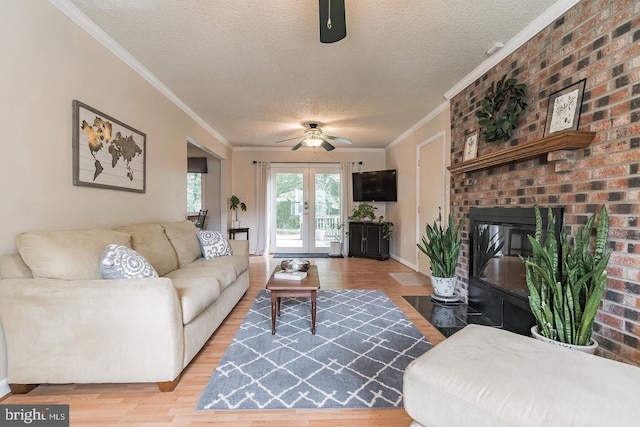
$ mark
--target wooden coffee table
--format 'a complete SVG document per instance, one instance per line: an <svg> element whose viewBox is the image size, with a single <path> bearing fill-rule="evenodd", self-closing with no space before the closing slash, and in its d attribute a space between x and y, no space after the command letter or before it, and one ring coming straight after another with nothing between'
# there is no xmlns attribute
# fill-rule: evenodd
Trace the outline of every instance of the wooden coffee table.
<svg viewBox="0 0 640 427"><path fill-rule="evenodd" d="M320 284L316 265L311 265L307 272L307 277L301 280L296 280L276 279L274 276L275 272L280 271L280 266L276 267L265 288L271 291L271 308L272 334L276 333L276 314L280 317L281 311L281 297L309 297L311 300L311 320L312 324L311 328L312 334L315 334L316 327L316 291L320 288Z"/></svg>

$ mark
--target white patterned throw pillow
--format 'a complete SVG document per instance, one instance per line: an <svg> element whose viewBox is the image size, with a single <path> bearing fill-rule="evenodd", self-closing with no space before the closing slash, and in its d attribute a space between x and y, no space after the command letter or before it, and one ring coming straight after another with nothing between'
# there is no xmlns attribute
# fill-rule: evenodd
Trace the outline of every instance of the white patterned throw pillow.
<svg viewBox="0 0 640 427"><path fill-rule="evenodd" d="M232 250L228 241L222 233L217 231L203 230L199 230L197 234L199 239L202 252L205 259L210 259L221 256L232 255Z"/></svg>
<svg viewBox="0 0 640 427"><path fill-rule="evenodd" d="M140 254L134 250L128 247L114 244L110 244L105 248L100 257L100 271L103 279L120 279L143 278L148 278L159 277L153 266Z"/></svg>

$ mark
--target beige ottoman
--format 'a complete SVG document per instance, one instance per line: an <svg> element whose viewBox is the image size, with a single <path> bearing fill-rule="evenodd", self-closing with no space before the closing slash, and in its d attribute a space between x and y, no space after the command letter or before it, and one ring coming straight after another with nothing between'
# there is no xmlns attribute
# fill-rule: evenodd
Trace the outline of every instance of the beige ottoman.
<svg viewBox="0 0 640 427"><path fill-rule="evenodd" d="M558 347L523 336L486 326L469 325L409 364L404 373L404 403L406 411L416 421L411 425L428 427L455 426L491 427L504 426L640 426L640 368L600 357Z"/></svg>

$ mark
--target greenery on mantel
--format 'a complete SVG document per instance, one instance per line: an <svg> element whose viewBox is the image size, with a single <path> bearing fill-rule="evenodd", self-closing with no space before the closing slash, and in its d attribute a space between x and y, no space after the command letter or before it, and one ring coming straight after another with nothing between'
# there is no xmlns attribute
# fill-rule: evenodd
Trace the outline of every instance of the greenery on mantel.
<svg viewBox="0 0 640 427"><path fill-rule="evenodd" d="M527 87L525 83L520 83L514 78L507 79L506 73L499 81L492 83L487 93L481 103L481 110L476 112L478 119L478 124L484 128L482 132L483 138L485 142L491 142L503 140L508 141L512 137L512 132L517 126L519 116L528 104L524 101L527 95Z"/></svg>

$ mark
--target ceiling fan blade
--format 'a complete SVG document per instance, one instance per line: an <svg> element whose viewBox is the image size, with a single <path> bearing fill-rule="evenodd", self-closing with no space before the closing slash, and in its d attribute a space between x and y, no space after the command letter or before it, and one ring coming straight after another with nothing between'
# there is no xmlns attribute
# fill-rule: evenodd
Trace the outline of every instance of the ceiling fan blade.
<svg viewBox="0 0 640 427"><path fill-rule="evenodd" d="M327 135L326 134L322 136L327 140L330 140L336 142L338 142L346 144L352 144L352 142L350 139L338 137Z"/></svg>
<svg viewBox="0 0 640 427"><path fill-rule="evenodd" d="M346 37L345 0L319 0L320 40L323 43L334 43Z"/></svg>
<svg viewBox="0 0 640 427"><path fill-rule="evenodd" d="M277 141L275 141L275 143L279 143L288 141L292 140L297 139L300 137L298 136L290 138Z"/></svg>
<svg viewBox="0 0 640 427"><path fill-rule="evenodd" d="M323 141L321 145L326 151L331 151L335 149L335 147L326 141Z"/></svg>
<svg viewBox="0 0 640 427"><path fill-rule="evenodd" d="M304 141L305 140L301 141L293 147L292 146L291 151L295 151L297 150L303 145Z"/></svg>

